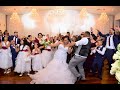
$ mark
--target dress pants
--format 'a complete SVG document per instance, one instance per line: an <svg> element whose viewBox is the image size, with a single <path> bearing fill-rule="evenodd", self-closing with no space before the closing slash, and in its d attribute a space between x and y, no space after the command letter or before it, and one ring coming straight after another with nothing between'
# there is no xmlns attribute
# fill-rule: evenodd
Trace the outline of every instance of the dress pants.
<svg viewBox="0 0 120 90"><path fill-rule="evenodd" d="M96 71L96 64L98 68L98 75L101 79L102 77L102 70L103 62L103 58L101 57L95 57L93 61L92 67L92 71L94 75Z"/></svg>
<svg viewBox="0 0 120 90"><path fill-rule="evenodd" d="M82 76L83 79L85 79L85 72L84 72L83 64L84 64L84 62L85 62L87 57L81 57L81 56L73 56L72 59L70 60L70 62L69 62L69 68L71 71L76 77L79 77ZM78 67L78 71L76 70L76 66ZM79 72L78 72L79 71Z"/></svg>

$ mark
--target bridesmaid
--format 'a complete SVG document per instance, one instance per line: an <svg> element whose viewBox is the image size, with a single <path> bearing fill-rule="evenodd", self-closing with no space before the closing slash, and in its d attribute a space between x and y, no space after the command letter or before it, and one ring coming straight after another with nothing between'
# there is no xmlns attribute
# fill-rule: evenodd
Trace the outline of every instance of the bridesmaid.
<svg viewBox="0 0 120 90"><path fill-rule="evenodd" d="M38 37L35 37L35 38L34 42L38 43L38 46L41 51L41 53L44 49L44 45L41 44L41 43L43 40L43 34L42 33L38 33Z"/></svg>
<svg viewBox="0 0 120 90"><path fill-rule="evenodd" d="M7 74L11 72L11 69L10 69L12 66L12 57L10 49L10 42L8 41L8 37L6 36L5 35L4 39L1 44L2 45L1 54L0 67L1 68L5 70L4 73L5 74Z"/></svg>

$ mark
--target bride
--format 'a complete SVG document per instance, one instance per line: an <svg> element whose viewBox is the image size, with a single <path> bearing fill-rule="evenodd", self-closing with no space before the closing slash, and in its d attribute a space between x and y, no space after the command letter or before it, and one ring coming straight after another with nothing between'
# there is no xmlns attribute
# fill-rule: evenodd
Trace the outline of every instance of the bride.
<svg viewBox="0 0 120 90"><path fill-rule="evenodd" d="M39 72L33 75L30 75L30 78L33 80L29 83L32 84L74 84L76 80L76 78L69 69L68 66L68 64L66 62L67 56L67 52L70 53L71 53L72 49L69 46L69 38L70 37L66 36L64 38L63 36L63 41L61 42L59 42L55 44L52 44L49 46L53 47L57 47L58 45L58 48L54 55L53 59L47 66L47 67L43 69L38 71Z"/></svg>

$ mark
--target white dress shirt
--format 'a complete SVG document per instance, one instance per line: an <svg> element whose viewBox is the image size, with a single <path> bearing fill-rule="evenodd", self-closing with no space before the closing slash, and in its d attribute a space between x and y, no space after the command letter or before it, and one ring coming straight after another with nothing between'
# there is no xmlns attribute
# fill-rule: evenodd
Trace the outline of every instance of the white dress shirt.
<svg viewBox="0 0 120 90"><path fill-rule="evenodd" d="M101 52L100 48L102 47L101 45L98 49L96 48L90 52L92 53L90 54L96 53L96 50L99 54L104 55L105 54L106 48L104 46Z"/></svg>
<svg viewBox="0 0 120 90"><path fill-rule="evenodd" d="M106 44L106 48L109 49L115 49L115 48L113 40L113 35L111 35L107 37ZM109 37L110 39L110 47L109 44Z"/></svg>
<svg viewBox="0 0 120 90"><path fill-rule="evenodd" d="M17 41L18 40L17 37L14 36L13 40L16 41L15 44L17 44ZM15 39L16 39L16 40L15 40Z"/></svg>
<svg viewBox="0 0 120 90"><path fill-rule="evenodd" d="M82 39L76 42L75 43L76 46L83 45L87 45L88 43L88 38L87 37L83 37Z"/></svg>
<svg viewBox="0 0 120 90"><path fill-rule="evenodd" d="M75 43L76 46L78 46L81 45L79 46L86 45L88 44L88 37L83 37L82 39L76 42ZM75 54L76 56L80 56L80 55L76 53ZM82 56L80 57L87 58L84 56Z"/></svg>

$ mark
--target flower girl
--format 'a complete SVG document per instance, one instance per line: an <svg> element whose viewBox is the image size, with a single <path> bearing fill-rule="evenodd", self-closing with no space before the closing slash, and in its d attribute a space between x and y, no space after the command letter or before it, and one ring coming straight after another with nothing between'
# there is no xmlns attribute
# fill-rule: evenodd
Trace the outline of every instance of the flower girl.
<svg viewBox="0 0 120 90"><path fill-rule="evenodd" d="M4 69L4 71L5 69L4 74L7 74L11 72L11 69L8 69L12 67L12 57L10 49L10 41L9 43L8 38L6 35L4 38L4 41L2 41L1 45L2 43L1 56L0 60L1 58L0 63L0 68Z"/></svg>
<svg viewBox="0 0 120 90"><path fill-rule="evenodd" d="M43 69L42 68L41 56L41 52L39 48L38 47L38 43L34 43L34 49L32 51L32 68L34 72L35 70L35 73L39 70Z"/></svg>
<svg viewBox="0 0 120 90"><path fill-rule="evenodd" d="M29 72L31 71L31 59L30 55L31 57L31 52L29 46L27 45L26 44L24 40L22 39L21 38L20 44L19 51L18 55L16 59L16 66L14 71L21 74L18 76L21 76L23 75L23 73L27 72L29 76Z"/></svg>

